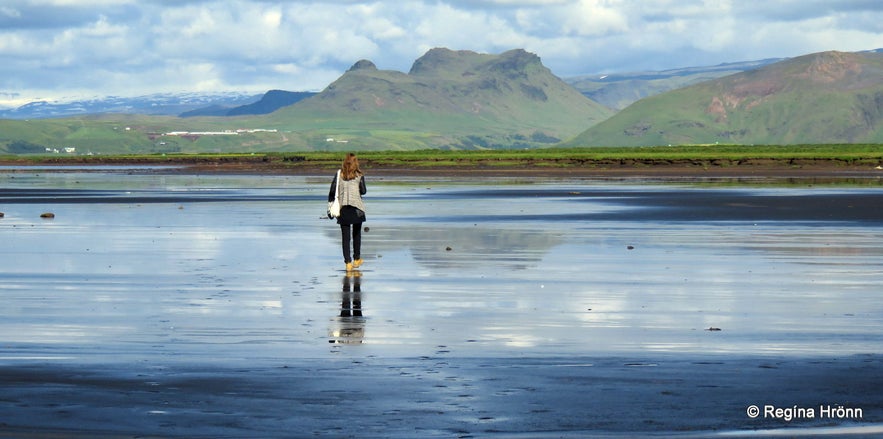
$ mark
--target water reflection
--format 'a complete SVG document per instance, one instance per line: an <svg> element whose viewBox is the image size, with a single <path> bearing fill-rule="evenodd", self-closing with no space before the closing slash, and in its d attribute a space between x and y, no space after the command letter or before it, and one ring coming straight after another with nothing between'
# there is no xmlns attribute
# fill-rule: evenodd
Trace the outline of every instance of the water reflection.
<svg viewBox="0 0 883 439"><path fill-rule="evenodd" d="M363 343L365 328L365 320L362 309L361 279L362 275L361 271L356 270L348 273L342 277L341 306L339 315L334 321L335 326L331 328L329 344L359 344Z"/></svg>
<svg viewBox="0 0 883 439"><path fill-rule="evenodd" d="M363 255L369 258L376 254L386 254L401 250L407 250L414 261L424 268L470 270L481 269L490 266L516 270L526 270L537 266L549 251L563 242L562 234L556 231L552 232L535 228L507 229L475 226L441 227L425 227L418 225L398 226L387 223L372 227L370 234L363 234ZM339 240L339 231L328 229L323 234L330 240Z"/></svg>
<svg viewBox="0 0 883 439"><path fill-rule="evenodd" d="M407 356L442 345L466 355L671 351L760 353L773 352L871 352L882 343L879 285L883 283L883 191L866 188L699 188L687 185L603 184L569 181L495 187L486 180L452 184L378 185L372 195L372 224L363 236L369 270L343 277L339 271L339 228L323 219L325 179L242 176L127 176L124 180L97 174L16 175L5 179L0 171L0 202L6 217L0 221L0 234L6 254L0 273L5 282L0 291L0 345L14 346L25 356L78 355L95 359L161 356L251 359L272 350L272 357L322 355L345 346L369 344L373 353ZM372 338L366 344L360 275L370 275L371 300ZM59 215L53 222L40 221L39 214L49 210ZM66 338L58 331L75 328Z"/></svg>

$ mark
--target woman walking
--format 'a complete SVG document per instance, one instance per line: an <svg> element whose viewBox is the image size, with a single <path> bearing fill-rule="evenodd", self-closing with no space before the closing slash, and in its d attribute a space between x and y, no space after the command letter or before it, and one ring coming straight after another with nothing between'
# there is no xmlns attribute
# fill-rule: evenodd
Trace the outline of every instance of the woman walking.
<svg viewBox="0 0 883 439"><path fill-rule="evenodd" d="M347 272L362 265L363 261L361 257L361 233L362 223L366 220L364 203L362 197L367 191L363 172L361 171L357 157L353 153L349 153L343 161L340 171L335 177L331 185L328 197L328 203L333 202L336 194L341 208L337 222L340 226L342 235L342 250ZM350 244L352 240L352 255L350 251ZM339 182L337 175L341 176Z"/></svg>

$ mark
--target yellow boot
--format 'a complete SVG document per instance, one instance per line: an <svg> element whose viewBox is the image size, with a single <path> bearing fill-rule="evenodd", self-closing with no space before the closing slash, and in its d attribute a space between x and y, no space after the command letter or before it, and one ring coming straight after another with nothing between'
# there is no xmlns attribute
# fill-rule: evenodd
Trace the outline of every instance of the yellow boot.
<svg viewBox="0 0 883 439"><path fill-rule="evenodd" d="M346 265L346 270L347 272L351 272L353 269L353 263L349 262L346 262L345 267Z"/></svg>
<svg viewBox="0 0 883 439"><path fill-rule="evenodd" d="M352 266L353 268L357 268L361 266L363 263L364 262L363 259L359 258L360 259L355 259L352 264Z"/></svg>

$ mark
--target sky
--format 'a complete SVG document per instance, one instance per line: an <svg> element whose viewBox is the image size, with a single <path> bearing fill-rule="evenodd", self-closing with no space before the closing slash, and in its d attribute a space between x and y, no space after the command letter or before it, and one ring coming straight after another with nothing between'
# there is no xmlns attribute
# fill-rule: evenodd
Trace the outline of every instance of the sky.
<svg viewBox="0 0 883 439"><path fill-rule="evenodd" d="M407 72L415 60L435 46L493 54L522 48L539 56L547 68L560 77L668 69L763 59L793 57L826 50L855 51L883 48L883 1L877 0L287 0L3 0L0 4L0 107L13 107L37 100L60 101L109 96L131 97L159 93L239 91L261 93L274 88L292 91L321 91L361 58L373 61L379 69Z"/></svg>

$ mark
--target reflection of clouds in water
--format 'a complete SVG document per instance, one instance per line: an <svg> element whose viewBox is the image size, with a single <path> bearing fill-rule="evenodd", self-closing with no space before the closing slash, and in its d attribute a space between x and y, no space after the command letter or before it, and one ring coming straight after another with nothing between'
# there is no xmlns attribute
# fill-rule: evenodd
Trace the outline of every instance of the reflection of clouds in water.
<svg viewBox="0 0 883 439"><path fill-rule="evenodd" d="M90 342L110 337L126 335L133 330L135 326L103 326L90 323L80 324L35 324L22 323L18 324L5 324L3 338L5 343L38 343L59 344L66 343L70 344Z"/></svg>
<svg viewBox="0 0 883 439"><path fill-rule="evenodd" d="M855 258L857 262L865 263L865 258L870 258L883 256L883 248L880 244L883 240L883 234L850 232L833 233L829 230L824 229L814 233L808 230L788 234L787 239L784 243L781 234L763 233L757 233L743 241L744 248L782 256L795 257L799 260L807 257L820 258L830 257L845 261Z"/></svg>
<svg viewBox="0 0 883 439"><path fill-rule="evenodd" d="M200 186L201 179L174 177L161 184L181 183L171 196L187 195L192 201L134 204L93 202L55 205L13 204L4 207L8 217L0 222L8 258L4 262L4 317L0 322L5 341L61 341L80 348L142 354L153 349L177 355L231 353L239 358L303 356L305 351L326 355L330 340L338 338L365 340L362 350L409 355L444 344L465 354L488 355L506 352L591 354L610 351L757 352L816 350L862 352L879 341L879 286L882 282L880 227L733 221L708 223L655 220L643 203L649 196L612 204L613 197L632 194L630 187L606 186L598 200L584 184L578 204L557 186L547 191L447 191L438 184L409 196L405 187L374 185L369 187L369 232L364 234L365 278L370 280L370 322L343 316L339 226L321 218L330 177L299 187L257 177L220 179L207 191L190 190L184 183ZM38 219L44 209L59 214L51 223ZM115 191L133 181L125 182L99 180ZM216 197L225 197L223 202L195 202ZM703 328L722 327L723 332L703 332ZM479 206L494 206L492 215Z"/></svg>
<svg viewBox="0 0 883 439"><path fill-rule="evenodd" d="M514 348L531 348L551 342L555 339L543 338L531 334L519 333L509 333L501 332L501 330L506 330L512 328L485 328L489 333L493 333L496 338L501 341L503 346Z"/></svg>
<svg viewBox="0 0 883 439"><path fill-rule="evenodd" d="M174 232L174 239L170 240L177 248L182 248L186 249L187 253L198 255L202 257L212 257L217 255L223 245L224 236L220 233L201 230L190 232L186 232L178 231Z"/></svg>
<svg viewBox="0 0 883 439"><path fill-rule="evenodd" d="M480 271L490 269L522 270L536 266L546 253L561 242L560 234L512 229L494 229L483 227L388 227L371 225L369 232L363 234L363 253L381 254L406 248L417 263L426 268L437 269L472 269ZM326 235L330 239L340 239L338 230L327 230Z"/></svg>
<svg viewBox="0 0 883 439"><path fill-rule="evenodd" d="M166 316L178 315L182 316L203 315L222 316L227 315L240 317L245 316L281 316L285 314L285 307L282 301L276 300L253 299L245 297L237 297L226 300L221 296L233 297L233 293L224 295L215 294L211 297L187 299L185 303L177 302L167 304L162 311Z"/></svg>

